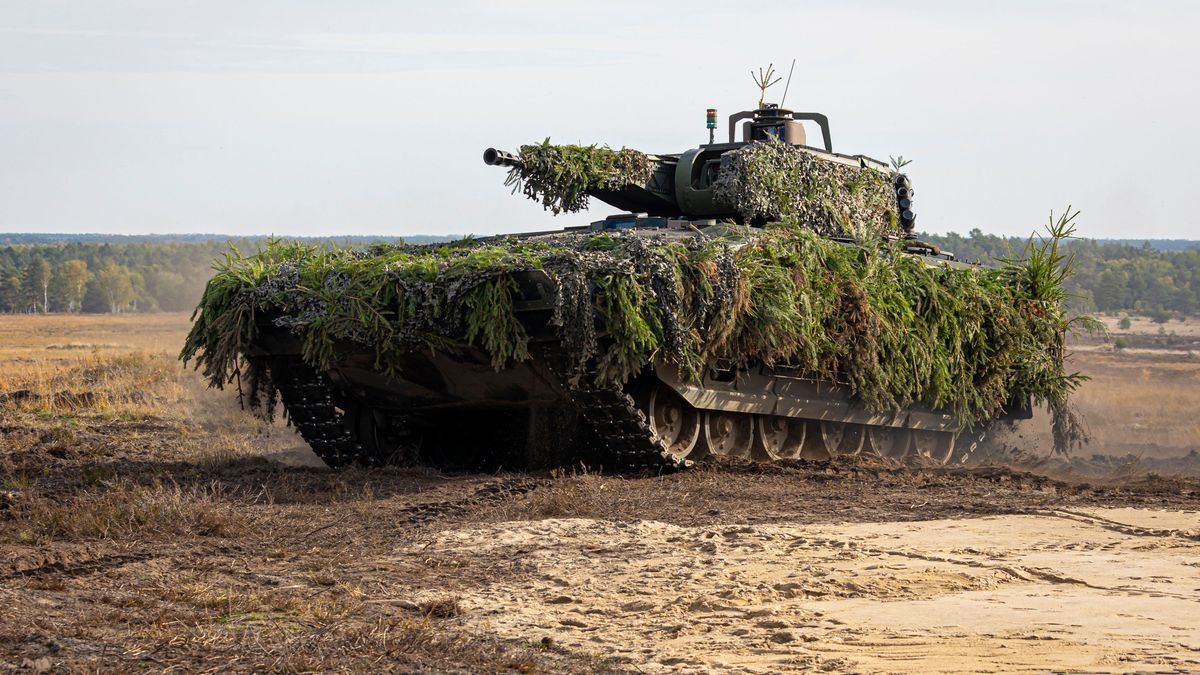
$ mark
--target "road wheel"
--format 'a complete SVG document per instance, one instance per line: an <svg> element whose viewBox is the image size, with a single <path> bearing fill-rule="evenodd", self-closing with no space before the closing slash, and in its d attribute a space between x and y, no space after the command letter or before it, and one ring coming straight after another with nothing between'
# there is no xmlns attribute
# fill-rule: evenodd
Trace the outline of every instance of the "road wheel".
<svg viewBox="0 0 1200 675"><path fill-rule="evenodd" d="M949 462L953 455L956 439L954 433L926 430L912 430L913 448L916 454L939 464L945 464Z"/></svg>
<svg viewBox="0 0 1200 675"><path fill-rule="evenodd" d="M813 423L816 432L813 436L815 441L813 452L824 452L829 456L848 455L858 455L864 446L865 428L860 425L848 423L822 420Z"/></svg>
<svg viewBox="0 0 1200 675"><path fill-rule="evenodd" d="M884 457L900 460L908 454L911 441L911 435L908 429L883 426L868 426L867 431L867 446L874 454Z"/></svg>
<svg viewBox="0 0 1200 675"><path fill-rule="evenodd" d="M704 416L704 434L708 450L716 455L747 458L751 456L754 440L754 417L748 414L720 411L705 411Z"/></svg>
<svg viewBox="0 0 1200 675"><path fill-rule="evenodd" d="M757 433L756 456L763 459L777 460L782 459L799 459L803 453L807 431L805 421L793 418L770 415L756 415L755 420L755 428Z"/></svg>
<svg viewBox="0 0 1200 675"><path fill-rule="evenodd" d="M652 433L665 444L667 448L677 459L682 460L702 453L700 440L701 432L701 414L669 386L657 381L647 385L639 399L639 403Z"/></svg>

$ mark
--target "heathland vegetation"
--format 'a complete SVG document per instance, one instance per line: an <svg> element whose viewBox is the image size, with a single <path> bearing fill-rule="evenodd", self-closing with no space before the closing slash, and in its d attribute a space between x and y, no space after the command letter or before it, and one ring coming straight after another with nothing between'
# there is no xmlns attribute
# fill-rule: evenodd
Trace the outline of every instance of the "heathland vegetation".
<svg viewBox="0 0 1200 675"><path fill-rule="evenodd" d="M190 310L195 307L212 272L213 261L229 251L230 244L247 253L264 246L265 238L239 239L197 235L122 237L86 235L3 235L0 239L0 313L71 312L104 313ZM1163 323L1174 317L1200 315L1200 241L1142 242L1075 240L1069 244L1077 259L1073 276L1066 281L1068 291L1077 296L1074 308L1085 311L1124 312L1147 316ZM1025 240L985 234L974 229L967 234L921 235L923 239L955 253L961 259L988 262L1005 256ZM369 242L394 241L398 239L357 237L337 240L339 244L362 245ZM406 242L419 243L436 239L429 237L405 237Z"/></svg>

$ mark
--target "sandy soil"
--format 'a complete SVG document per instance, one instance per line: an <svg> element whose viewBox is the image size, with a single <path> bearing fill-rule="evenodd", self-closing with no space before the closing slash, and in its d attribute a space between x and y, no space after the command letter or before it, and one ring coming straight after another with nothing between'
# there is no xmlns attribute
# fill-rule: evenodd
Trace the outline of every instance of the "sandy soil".
<svg viewBox="0 0 1200 675"><path fill-rule="evenodd" d="M644 670L777 672L809 669L924 672L1004 672L1046 668L1115 671L1200 668L1200 513L1096 508L1079 511L1041 510L1028 514L902 523L836 523L804 526L731 524L717 527L683 527L650 520L629 522L579 518L508 522L445 532L401 551L401 555L468 557L514 568L519 576L465 593L461 599L478 628L505 636L550 640L573 649L602 652Z"/></svg>

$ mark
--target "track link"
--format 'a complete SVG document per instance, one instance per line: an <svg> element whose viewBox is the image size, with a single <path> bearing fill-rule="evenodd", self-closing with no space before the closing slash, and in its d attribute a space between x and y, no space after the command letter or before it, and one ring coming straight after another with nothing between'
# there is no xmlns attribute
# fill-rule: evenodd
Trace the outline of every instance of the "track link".
<svg viewBox="0 0 1200 675"><path fill-rule="evenodd" d="M684 468L691 463L674 456L662 442L655 438L644 415L630 395L620 389L569 383L566 378L559 377L562 388L587 425L593 430L599 440L603 466L612 470L661 472ZM350 421L335 403L334 386L328 377L300 359L296 358L277 361L272 370L289 420L322 461L332 468L356 462L371 466L379 463L352 431ZM595 373L589 373L577 379L580 383L594 381Z"/></svg>
<svg viewBox="0 0 1200 675"><path fill-rule="evenodd" d="M333 387L330 379L299 359L288 359L275 365L273 375L290 422L318 456L326 465L336 468L366 458L365 448L357 440L349 429L345 415L336 407L333 397Z"/></svg>
<svg viewBox="0 0 1200 675"><path fill-rule="evenodd" d="M621 471L646 471L663 472L685 468L692 463L677 457L669 451L665 444L654 436L645 416L628 393L616 388L590 385L595 379L595 372L588 372L580 377L569 379L556 372L564 390L583 419L597 435L603 455L610 460L607 467Z"/></svg>

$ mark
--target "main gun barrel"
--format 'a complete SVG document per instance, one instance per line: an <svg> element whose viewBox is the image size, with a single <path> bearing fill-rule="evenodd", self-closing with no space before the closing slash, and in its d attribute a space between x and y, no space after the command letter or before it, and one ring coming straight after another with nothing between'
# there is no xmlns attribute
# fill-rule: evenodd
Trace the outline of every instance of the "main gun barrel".
<svg viewBox="0 0 1200 675"><path fill-rule="evenodd" d="M493 166L507 166L511 167L523 165L521 159L517 156L509 152L492 148L487 148L483 154L483 160L485 164Z"/></svg>

